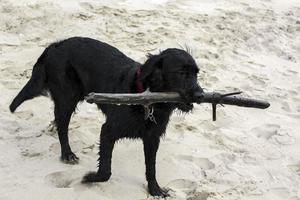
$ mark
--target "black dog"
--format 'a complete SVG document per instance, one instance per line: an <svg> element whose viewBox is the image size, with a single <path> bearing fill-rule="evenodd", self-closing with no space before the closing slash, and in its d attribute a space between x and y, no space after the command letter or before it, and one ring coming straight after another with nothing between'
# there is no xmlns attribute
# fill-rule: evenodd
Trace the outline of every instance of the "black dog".
<svg viewBox="0 0 300 200"><path fill-rule="evenodd" d="M79 159L71 150L68 139L68 127L71 116L75 109L78 102L83 100L84 96L92 92L111 93L135 93L142 92L147 88L152 92L174 91L179 92L185 103L157 103L152 106L155 122L145 118L145 109L141 106L123 106L99 104L98 106L106 116L106 121L102 126L100 138L99 167L97 172L88 174L83 178L83 182L98 182L107 181L111 175L111 158L115 141L121 138L139 138L143 139L146 170L146 176L150 195L166 197L168 192L160 188L157 182L155 169L156 155L159 145L160 138L165 132L172 111L177 108L184 112L190 112L194 106L188 102L195 91L203 91L197 83L198 68L193 58L186 51L174 48L165 50L158 55L150 55L143 65L132 60L115 48L99 41L87 38L75 37L49 45L38 59L33 69L31 78L10 105L10 111L13 112L24 101L35 97L44 94L44 91L49 91L55 105L54 115L61 146L61 159L65 162L76 163Z"/></svg>

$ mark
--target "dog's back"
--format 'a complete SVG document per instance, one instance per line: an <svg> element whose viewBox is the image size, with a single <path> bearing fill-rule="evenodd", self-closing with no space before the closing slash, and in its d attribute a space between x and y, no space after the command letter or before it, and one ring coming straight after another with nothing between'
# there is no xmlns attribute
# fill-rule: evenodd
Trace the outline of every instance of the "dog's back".
<svg viewBox="0 0 300 200"><path fill-rule="evenodd" d="M14 100L10 106L11 113L14 112L19 105L25 101L33 98L42 94L44 90L49 90L52 97L57 98L55 94L57 89L64 88L66 93L71 93L70 95L76 96L76 99L83 100L83 96L91 92L121 92L125 93L130 92L129 87L130 81L128 77L135 75L131 74L138 65L139 64L129 58L117 49L105 43L90 38L74 37L55 43L54 43L47 47L34 66L31 78Z"/></svg>

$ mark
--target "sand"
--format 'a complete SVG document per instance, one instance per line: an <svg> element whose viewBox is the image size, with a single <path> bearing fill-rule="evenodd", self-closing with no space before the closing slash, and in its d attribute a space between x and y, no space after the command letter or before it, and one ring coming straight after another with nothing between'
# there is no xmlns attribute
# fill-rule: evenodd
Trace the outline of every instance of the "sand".
<svg viewBox="0 0 300 200"><path fill-rule="evenodd" d="M300 200L300 68L300 0L283 1L279 0L156 0L149 2L145 0L95 1L91 0L79 1L75 0L59 1L32 0L26 1L0 0L0 131L0 200L27 200L97 199L108 200L115 199L130 200L155 199L148 194L144 174L144 160L141 141L122 140L115 146L112 163L112 178L107 182L87 186L80 183L82 177L87 171L96 170L97 146L101 125L104 121L104 117L93 104L81 103L70 124L70 142L73 149L80 158L79 165L66 165L59 161L60 147L56 132L50 125L53 118L53 103L46 97L36 98L21 105L14 115L9 112L8 107L11 101L27 81L31 74L32 66L45 47L52 42L74 36L83 36L95 38L117 47L129 56L140 62L145 61L147 52L156 53L163 49L171 47L189 46L200 68L199 83L209 91L230 91L243 90L243 95L268 100L272 106L266 110L260 110L226 106L218 107L217 122L212 121L210 105L196 105L192 114L186 115L174 113L160 147L157 160L157 178L161 186L170 188L171 199L208 200L236 200L240 199L259 200Z"/></svg>

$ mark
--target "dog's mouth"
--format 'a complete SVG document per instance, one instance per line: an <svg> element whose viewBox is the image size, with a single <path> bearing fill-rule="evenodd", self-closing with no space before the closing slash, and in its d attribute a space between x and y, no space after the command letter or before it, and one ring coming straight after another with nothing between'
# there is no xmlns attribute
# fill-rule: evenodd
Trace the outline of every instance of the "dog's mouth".
<svg viewBox="0 0 300 200"><path fill-rule="evenodd" d="M177 103L176 107L181 111L184 112L190 112L193 108L193 104L191 103Z"/></svg>

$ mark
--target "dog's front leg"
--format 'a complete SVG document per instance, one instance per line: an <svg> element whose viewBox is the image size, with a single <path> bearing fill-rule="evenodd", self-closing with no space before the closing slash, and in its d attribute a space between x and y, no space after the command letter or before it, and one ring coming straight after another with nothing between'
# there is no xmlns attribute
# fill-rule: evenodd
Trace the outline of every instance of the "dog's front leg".
<svg viewBox="0 0 300 200"><path fill-rule="evenodd" d="M153 196L158 196L165 197L169 196L166 190L162 189L158 184L156 178L156 155L159 145L160 138L152 135L153 136L146 136L143 138L144 150L146 169L146 178L148 182L148 187L149 193Z"/></svg>

